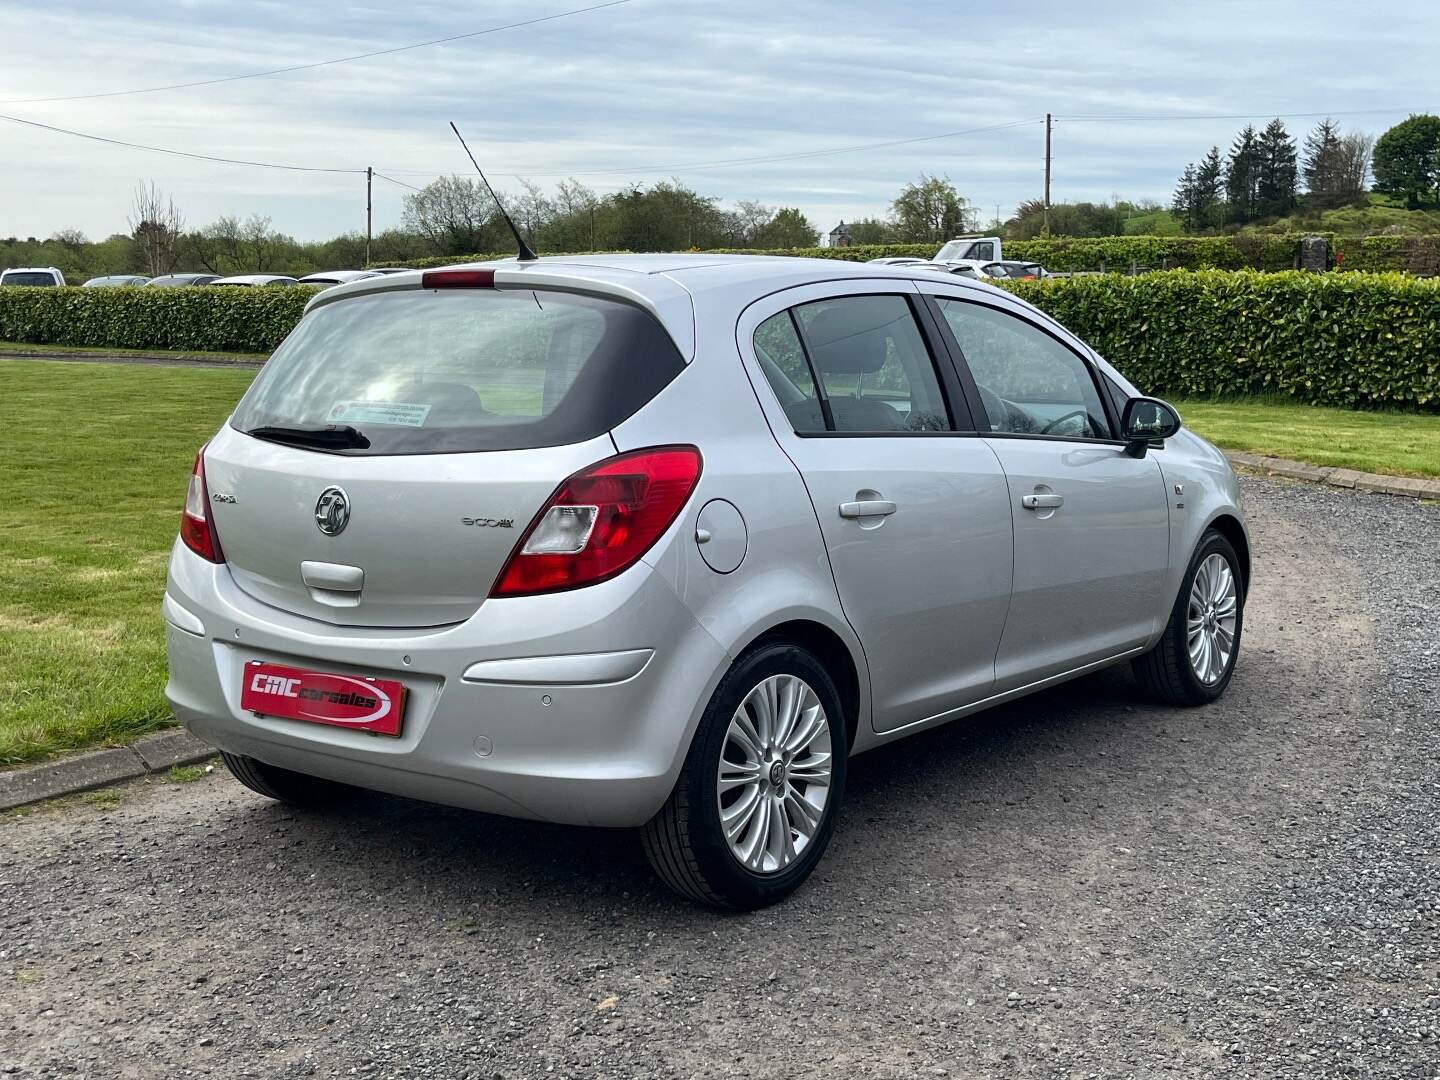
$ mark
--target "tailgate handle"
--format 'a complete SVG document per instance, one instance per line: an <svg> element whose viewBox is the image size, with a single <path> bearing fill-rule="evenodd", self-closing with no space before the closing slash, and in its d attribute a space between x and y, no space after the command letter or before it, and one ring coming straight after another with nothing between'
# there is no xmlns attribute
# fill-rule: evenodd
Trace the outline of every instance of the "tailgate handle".
<svg viewBox="0 0 1440 1080"><path fill-rule="evenodd" d="M302 580L310 588L344 592L359 592L363 589L364 571L360 567L316 561L302 561L300 565Z"/></svg>

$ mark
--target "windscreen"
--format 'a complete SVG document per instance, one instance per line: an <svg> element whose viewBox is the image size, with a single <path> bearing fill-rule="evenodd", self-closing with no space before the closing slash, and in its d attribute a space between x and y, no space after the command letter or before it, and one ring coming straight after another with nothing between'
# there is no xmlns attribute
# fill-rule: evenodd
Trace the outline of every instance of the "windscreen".
<svg viewBox="0 0 1440 1080"><path fill-rule="evenodd" d="M57 282L52 274L40 272L9 272L0 277L0 285L9 286L56 286Z"/></svg>
<svg viewBox="0 0 1440 1080"><path fill-rule="evenodd" d="M231 425L242 431L299 441L292 432L354 429L356 435L341 452L352 454L443 453L556 446L595 438L627 418L682 370L685 364L667 333L647 311L618 301L553 291L458 289L397 291L350 298L319 307L303 319L270 360L235 412Z"/></svg>

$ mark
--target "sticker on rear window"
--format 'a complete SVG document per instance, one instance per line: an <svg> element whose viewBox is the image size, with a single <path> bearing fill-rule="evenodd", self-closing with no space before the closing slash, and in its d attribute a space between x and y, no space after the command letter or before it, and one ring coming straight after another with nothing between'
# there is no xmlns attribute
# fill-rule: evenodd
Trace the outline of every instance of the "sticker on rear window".
<svg viewBox="0 0 1440 1080"><path fill-rule="evenodd" d="M357 400L337 402L329 412L327 419L332 422L351 422L374 423L418 427L423 426L431 408L430 404Z"/></svg>

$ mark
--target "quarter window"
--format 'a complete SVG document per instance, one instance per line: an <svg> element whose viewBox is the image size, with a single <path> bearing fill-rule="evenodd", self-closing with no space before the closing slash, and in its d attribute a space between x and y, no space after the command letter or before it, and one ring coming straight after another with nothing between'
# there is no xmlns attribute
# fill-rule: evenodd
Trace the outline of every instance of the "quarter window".
<svg viewBox="0 0 1440 1080"><path fill-rule="evenodd" d="M947 298L936 300L976 383L992 431L1022 434L1090 438L1111 438L1109 423L1088 366L1077 355L1049 335L1021 319L986 306Z"/></svg>
<svg viewBox="0 0 1440 1080"><path fill-rule="evenodd" d="M825 432L827 428L824 414L805 353L791 313L787 310L769 318L758 327L754 336L755 352L761 368L796 433Z"/></svg>
<svg viewBox="0 0 1440 1080"><path fill-rule="evenodd" d="M797 432L904 433L954 430L931 355L905 297L892 295L842 297L805 304L772 317L756 329L755 346L760 365Z"/></svg>

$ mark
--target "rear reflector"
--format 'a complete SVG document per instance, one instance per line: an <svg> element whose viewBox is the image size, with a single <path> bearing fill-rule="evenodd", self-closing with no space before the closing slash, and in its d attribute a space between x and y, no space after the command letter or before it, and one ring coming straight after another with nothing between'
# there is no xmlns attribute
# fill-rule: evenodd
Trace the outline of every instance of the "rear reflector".
<svg viewBox="0 0 1440 1080"><path fill-rule="evenodd" d="M683 445L658 447L618 455L580 471L565 481L547 502L518 543L492 589L493 597L519 596L572 589L600 582L623 572L641 558L674 522L698 483L703 462L698 448Z"/></svg>
<svg viewBox="0 0 1440 1080"><path fill-rule="evenodd" d="M180 531L180 539L193 552L214 563L224 563L224 558L214 526L210 511L208 490L205 478L202 447L196 458L190 478L183 510Z"/></svg>
<svg viewBox="0 0 1440 1080"><path fill-rule="evenodd" d="M421 283L423 288L432 289L457 288L494 288L495 273L494 269L479 269L475 270L441 270L422 273Z"/></svg>

